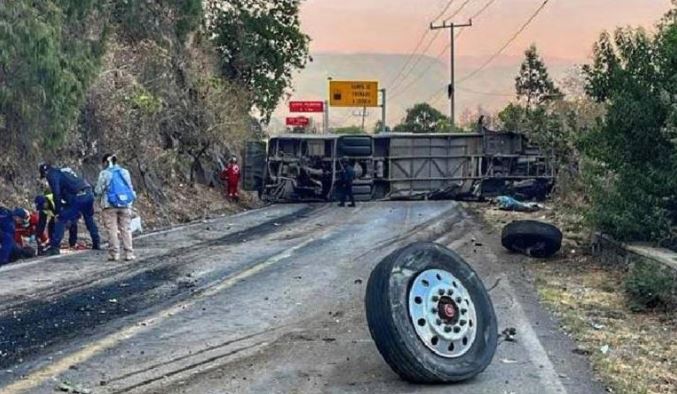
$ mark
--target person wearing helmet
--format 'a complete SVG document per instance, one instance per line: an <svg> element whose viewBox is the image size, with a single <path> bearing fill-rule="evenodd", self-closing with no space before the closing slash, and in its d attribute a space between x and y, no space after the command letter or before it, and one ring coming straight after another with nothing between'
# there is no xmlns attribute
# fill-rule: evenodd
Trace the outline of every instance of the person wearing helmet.
<svg viewBox="0 0 677 394"><path fill-rule="evenodd" d="M227 183L227 197L237 200L239 199L238 184L240 180L240 168L237 162L237 157L232 157L229 162L228 166L222 171L221 176L221 180Z"/></svg>
<svg viewBox="0 0 677 394"><path fill-rule="evenodd" d="M39 166L40 177L46 179L52 192L56 216L56 222L53 236L50 240L50 247L46 253L50 255L60 254L60 245L64 235L66 226L70 225L82 215L91 237L94 250L100 250L100 238L98 228L94 219L94 196L91 185L68 168L57 168L45 163Z"/></svg>

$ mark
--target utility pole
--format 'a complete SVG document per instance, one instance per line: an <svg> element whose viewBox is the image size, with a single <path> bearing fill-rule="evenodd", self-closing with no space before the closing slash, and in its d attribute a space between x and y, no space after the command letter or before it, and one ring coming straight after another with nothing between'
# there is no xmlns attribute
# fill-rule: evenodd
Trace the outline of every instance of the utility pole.
<svg viewBox="0 0 677 394"><path fill-rule="evenodd" d="M365 122L367 113L366 108L366 106L364 106L362 112L362 127L361 127L363 132L366 132L365 127Z"/></svg>
<svg viewBox="0 0 677 394"><path fill-rule="evenodd" d="M381 107L382 111L382 118L381 133L385 133L387 129L386 124L386 97L387 97L386 93L386 89L385 88L380 90L382 94L382 103Z"/></svg>
<svg viewBox="0 0 677 394"><path fill-rule="evenodd" d="M431 30L446 29L450 29L450 83L448 87L448 94L450 102L450 118L452 126L455 126L455 39L455 28L472 27L472 20L471 18L467 24L462 24L448 23L445 21L440 25L435 25L431 22L430 27Z"/></svg>

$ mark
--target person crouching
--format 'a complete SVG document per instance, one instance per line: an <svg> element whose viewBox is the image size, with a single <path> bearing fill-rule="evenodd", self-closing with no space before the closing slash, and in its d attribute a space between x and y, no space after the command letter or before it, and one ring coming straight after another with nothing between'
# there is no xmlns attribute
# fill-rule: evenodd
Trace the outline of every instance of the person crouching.
<svg viewBox="0 0 677 394"><path fill-rule="evenodd" d="M116 156L112 154L106 154L103 158L102 163L103 169L100 173L95 191L97 196L100 200L104 225L108 235L109 247L109 261L118 261L120 257L120 239L122 242L125 262L135 260L133 249L131 228L132 212L132 205L136 198L129 171L118 165Z"/></svg>

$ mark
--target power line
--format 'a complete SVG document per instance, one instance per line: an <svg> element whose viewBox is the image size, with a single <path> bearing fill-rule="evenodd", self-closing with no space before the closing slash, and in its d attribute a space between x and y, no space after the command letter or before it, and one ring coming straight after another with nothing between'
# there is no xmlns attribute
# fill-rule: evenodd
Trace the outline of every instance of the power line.
<svg viewBox="0 0 677 394"><path fill-rule="evenodd" d="M437 30L433 35L432 39L428 43L424 50L417 56L412 67L409 70L400 80L397 84L393 84L389 85L389 90L393 91L399 87L409 76L416 68L420 62L425 56L441 32L442 31ZM471 0L465 0L459 7L459 8L454 11L450 17L446 19L447 21L457 16L465 7ZM403 70L407 68L405 64Z"/></svg>
<svg viewBox="0 0 677 394"><path fill-rule="evenodd" d="M425 75L436 63L431 62L418 76L409 82L404 88L398 89L397 88L391 89L394 94L391 95L390 100L392 100L405 92ZM496 0L489 0L486 4L471 17L471 19L475 19L483 14ZM438 60L448 50L450 49L452 43L448 43L437 56ZM456 35L456 39L460 38L465 28L461 28L461 29L458 35Z"/></svg>
<svg viewBox="0 0 677 394"><path fill-rule="evenodd" d="M443 17L449 9L454 2L456 0L452 0L448 2L444 8L433 20L433 22L434 22Z"/></svg>
<svg viewBox="0 0 677 394"><path fill-rule="evenodd" d="M480 73L499 56L500 56L507 47L514 42L517 38L530 24L540 13L543 10L550 0L545 0L531 16L510 39L495 53L485 62L478 68L465 76L458 81L459 84L472 78Z"/></svg>
<svg viewBox="0 0 677 394"><path fill-rule="evenodd" d="M398 79L402 75L404 71L410 63L413 58L418 52L419 49L425 40L429 33L430 35L430 30L426 29L421 36L414 49L409 55L405 63L399 70L395 76L386 86L392 86ZM434 19L436 20L443 16L448 10L454 2L456 0L450 0L443 9L442 12Z"/></svg>

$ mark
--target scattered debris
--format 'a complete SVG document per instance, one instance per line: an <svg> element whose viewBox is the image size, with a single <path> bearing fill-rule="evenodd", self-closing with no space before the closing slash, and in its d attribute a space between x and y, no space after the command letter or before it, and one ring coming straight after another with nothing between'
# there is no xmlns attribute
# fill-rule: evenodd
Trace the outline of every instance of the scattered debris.
<svg viewBox="0 0 677 394"><path fill-rule="evenodd" d="M75 394L90 394L93 392L89 389L87 389L77 385L75 385L67 381L63 382L57 386L57 390L63 392Z"/></svg>
<svg viewBox="0 0 677 394"><path fill-rule="evenodd" d="M509 359L501 359L501 362L505 364L514 364L518 362L517 360Z"/></svg>
<svg viewBox="0 0 677 394"><path fill-rule="evenodd" d="M605 345L600 348L600 352L605 355L608 353L610 349L609 345Z"/></svg>
<svg viewBox="0 0 677 394"><path fill-rule="evenodd" d="M527 203L519 201L511 197L507 196L498 196L495 200L499 209L508 211L529 212L534 212L539 210L543 208L543 206L539 204L535 203Z"/></svg>
<svg viewBox="0 0 677 394"><path fill-rule="evenodd" d="M501 339L502 337L504 341L511 342L516 342L515 338L517 333L515 328L514 327L510 327L503 330L499 336Z"/></svg>
<svg viewBox="0 0 677 394"><path fill-rule="evenodd" d="M354 282L354 284L361 284L363 283L362 279L356 279Z"/></svg>

